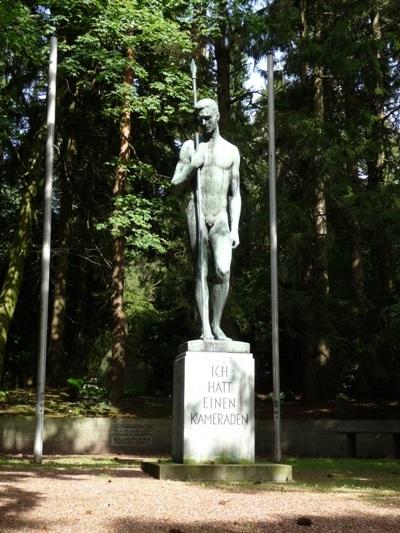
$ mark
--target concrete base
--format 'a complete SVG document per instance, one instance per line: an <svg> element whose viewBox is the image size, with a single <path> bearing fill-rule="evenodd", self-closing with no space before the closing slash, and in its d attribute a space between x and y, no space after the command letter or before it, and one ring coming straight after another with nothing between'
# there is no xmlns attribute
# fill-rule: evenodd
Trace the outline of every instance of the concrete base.
<svg viewBox="0 0 400 533"><path fill-rule="evenodd" d="M255 450L254 427L254 360L247 343L231 341L200 341L187 342L181 347L187 350L179 354L174 363L173 428L172 457L174 462L189 464L220 463L224 464L233 463L241 464L254 462ZM209 351L197 351L206 347Z"/></svg>
<svg viewBox="0 0 400 533"><path fill-rule="evenodd" d="M141 463L142 471L157 479L164 480L191 481L224 481L233 482L237 481L256 482L273 482L284 483L292 481L292 468L290 465L263 463L247 465L233 464L193 464L195 465L172 463L162 463L145 461Z"/></svg>
<svg viewBox="0 0 400 533"><path fill-rule="evenodd" d="M178 354L181 354L185 352L215 352L238 353L250 353L250 343L230 340L199 339L187 341L181 344L178 349Z"/></svg>

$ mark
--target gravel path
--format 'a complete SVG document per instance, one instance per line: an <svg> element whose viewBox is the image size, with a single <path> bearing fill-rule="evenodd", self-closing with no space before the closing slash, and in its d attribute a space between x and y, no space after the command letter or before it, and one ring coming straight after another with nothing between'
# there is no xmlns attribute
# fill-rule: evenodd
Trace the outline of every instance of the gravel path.
<svg viewBox="0 0 400 533"><path fill-rule="evenodd" d="M158 481L146 476L139 469L122 467L117 469L29 469L1 468L0 473L0 532L60 532L64 533L97 532L123 533L128 532L159 532L180 533L203 532L225 533L242 532L288 532L297 531L332 532L352 531L356 533L377 532L400 532L400 508L390 501L390 495L381 502L366 499L366 494L351 492L320 492L289 489L282 487L272 489L266 485L242 486L238 485L214 486L210 484ZM312 520L311 526L297 524L298 517L307 517Z"/></svg>

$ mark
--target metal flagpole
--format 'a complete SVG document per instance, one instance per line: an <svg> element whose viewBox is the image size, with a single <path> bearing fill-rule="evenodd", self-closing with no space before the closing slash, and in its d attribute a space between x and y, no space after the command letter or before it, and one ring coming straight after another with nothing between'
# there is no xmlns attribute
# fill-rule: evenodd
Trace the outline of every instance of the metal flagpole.
<svg viewBox="0 0 400 533"><path fill-rule="evenodd" d="M202 327L203 339L204 337L205 329L204 325L208 319L207 314L207 306L205 300L205 280L203 274L204 267L203 262L203 229L201 224L202 208L201 174L200 168L197 169L196 192L196 206L197 228L198 255L197 268L198 268L201 282L201 299ZM193 92L194 109L196 108L197 100L197 68L194 59L191 60L191 68ZM199 134L196 127L194 144L196 152L199 148Z"/></svg>
<svg viewBox="0 0 400 533"><path fill-rule="evenodd" d="M273 383L274 442L274 458L276 462L281 462L281 424L280 401L280 379L279 356L279 323L278 300L277 250L276 191L275 150L275 123L274 100L274 91L273 54L268 52L267 59L268 81L268 119L269 141L269 193L270 215L270 242L271 288L272 330Z"/></svg>
<svg viewBox="0 0 400 533"><path fill-rule="evenodd" d="M36 411L36 418L34 448L34 460L37 464L42 462L43 442L44 412L45 383L47 340L50 263L51 221L52 188L54 155L55 117L56 95L57 53L57 37L51 36L50 43L49 74L48 93L47 126L44 202L43 241L42 250L41 289L40 323L39 350L37 382Z"/></svg>

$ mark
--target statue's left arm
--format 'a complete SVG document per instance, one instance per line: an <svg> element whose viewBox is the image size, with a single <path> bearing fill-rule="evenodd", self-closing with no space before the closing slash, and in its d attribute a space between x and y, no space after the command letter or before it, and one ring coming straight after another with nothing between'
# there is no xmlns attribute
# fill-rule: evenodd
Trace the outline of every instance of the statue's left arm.
<svg viewBox="0 0 400 533"><path fill-rule="evenodd" d="M237 147L234 147L233 152L233 163L231 169L230 194L229 203L230 228L231 232L230 234L232 241L232 248L236 248L239 244L239 230L238 232L241 209L240 180L239 168L240 166L240 155Z"/></svg>

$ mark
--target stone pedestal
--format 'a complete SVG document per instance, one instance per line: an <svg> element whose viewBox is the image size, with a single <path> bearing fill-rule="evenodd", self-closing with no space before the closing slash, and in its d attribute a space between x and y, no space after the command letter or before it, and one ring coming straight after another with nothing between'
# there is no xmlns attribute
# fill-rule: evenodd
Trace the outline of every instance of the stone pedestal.
<svg viewBox="0 0 400 533"><path fill-rule="evenodd" d="M174 365L173 430L172 455L175 463L253 463L255 450L254 429L254 360L248 343L229 341L207 341L197 340L188 342L181 346Z"/></svg>

